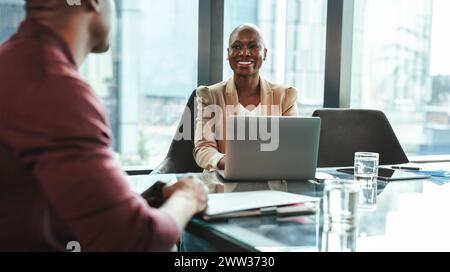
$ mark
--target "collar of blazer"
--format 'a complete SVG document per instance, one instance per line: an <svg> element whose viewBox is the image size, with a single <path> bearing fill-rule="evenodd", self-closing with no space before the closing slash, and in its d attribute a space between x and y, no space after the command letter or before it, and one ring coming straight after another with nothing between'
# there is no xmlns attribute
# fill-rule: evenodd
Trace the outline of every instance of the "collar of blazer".
<svg viewBox="0 0 450 272"><path fill-rule="evenodd" d="M260 93L260 103L263 107L262 108L262 113L265 115L271 115L271 111L270 107L274 102L273 95L273 91L270 86L268 82L261 77L260 78L260 84L261 88ZM226 95L226 105L231 105L238 106L239 103L237 91L234 81L234 77L231 77L226 83L226 87L225 91Z"/></svg>

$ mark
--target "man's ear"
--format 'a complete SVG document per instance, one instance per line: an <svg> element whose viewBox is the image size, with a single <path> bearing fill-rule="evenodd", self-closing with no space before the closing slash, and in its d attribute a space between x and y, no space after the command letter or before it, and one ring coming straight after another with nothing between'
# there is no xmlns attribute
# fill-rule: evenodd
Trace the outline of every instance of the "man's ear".
<svg viewBox="0 0 450 272"><path fill-rule="evenodd" d="M229 60L229 56L230 50L231 49L227 48L227 55L226 60Z"/></svg>
<svg viewBox="0 0 450 272"><path fill-rule="evenodd" d="M85 2L89 10L92 10L98 12L100 11L100 1L104 1L102 0L85 0Z"/></svg>
<svg viewBox="0 0 450 272"><path fill-rule="evenodd" d="M263 60L265 61L267 57L267 53L268 51L266 47L264 50L264 55Z"/></svg>

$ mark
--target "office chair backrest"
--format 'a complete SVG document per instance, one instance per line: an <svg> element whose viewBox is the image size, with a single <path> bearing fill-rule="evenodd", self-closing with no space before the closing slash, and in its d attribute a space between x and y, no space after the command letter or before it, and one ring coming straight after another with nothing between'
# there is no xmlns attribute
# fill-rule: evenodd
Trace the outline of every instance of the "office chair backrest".
<svg viewBox="0 0 450 272"><path fill-rule="evenodd" d="M165 160L157 167L152 172L152 174L177 173L202 172L202 169L198 166L193 157L194 141L194 132L195 124L194 113L196 109L194 105L194 101L196 96L195 90L191 95L188 101L175 135L174 139L172 142ZM188 139L182 139L183 132L184 132L191 137ZM185 128L183 124L190 124L191 127ZM185 129L189 130L185 131Z"/></svg>
<svg viewBox="0 0 450 272"><path fill-rule="evenodd" d="M376 152L380 154L379 165L408 163L409 161L398 140L388 120L383 112L375 110L332 109L323 109L314 111L313 116L320 117L322 121L321 136L319 146L318 167L331 167L354 166L354 152Z"/></svg>

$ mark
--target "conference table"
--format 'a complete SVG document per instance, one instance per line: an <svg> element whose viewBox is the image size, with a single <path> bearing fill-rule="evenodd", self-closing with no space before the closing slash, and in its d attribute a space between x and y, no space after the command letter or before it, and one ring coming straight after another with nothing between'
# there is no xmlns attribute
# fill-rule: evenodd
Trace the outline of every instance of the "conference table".
<svg viewBox="0 0 450 272"><path fill-rule="evenodd" d="M295 181L280 181L224 182L215 172L209 173L193 174L130 176L130 185L135 192L142 192L157 180L166 180L188 175L196 175L206 183L211 193L219 193L242 192L260 190L275 190L305 195L320 198L320 203L317 212L313 214L284 217L273 215L236 218L207 222L200 217L194 217L183 234L181 240L181 250L190 251L220 251L287 252L297 252L386 251L450 251L450 177L433 177L425 179L394 181L389 182L378 180L376 188L376 204L369 209L359 209L355 224L324 224L322 204L324 184L323 180L333 178L347 179L353 176L331 168L317 169L322 175L323 179ZM426 169L450 169L450 163L423 164Z"/></svg>

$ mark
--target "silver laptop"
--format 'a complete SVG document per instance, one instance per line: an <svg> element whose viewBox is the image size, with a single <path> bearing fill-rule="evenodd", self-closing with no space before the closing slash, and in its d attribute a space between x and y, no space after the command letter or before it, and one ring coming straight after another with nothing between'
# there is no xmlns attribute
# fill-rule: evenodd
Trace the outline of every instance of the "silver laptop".
<svg viewBox="0 0 450 272"><path fill-rule="evenodd" d="M287 180L314 179L316 170L321 120L317 117L278 117L256 116L229 116L227 122L227 137L225 170L218 173L226 180Z"/></svg>

